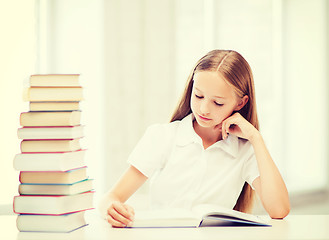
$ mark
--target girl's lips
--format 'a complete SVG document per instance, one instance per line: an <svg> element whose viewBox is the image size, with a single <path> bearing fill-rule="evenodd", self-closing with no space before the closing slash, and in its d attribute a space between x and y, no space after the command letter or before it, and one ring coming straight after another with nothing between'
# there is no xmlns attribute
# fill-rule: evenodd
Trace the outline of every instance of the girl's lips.
<svg viewBox="0 0 329 240"><path fill-rule="evenodd" d="M205 120L203 121L207 121L212 120L207 118L200 116L202 115L198 115L200 119Z"/></svg>

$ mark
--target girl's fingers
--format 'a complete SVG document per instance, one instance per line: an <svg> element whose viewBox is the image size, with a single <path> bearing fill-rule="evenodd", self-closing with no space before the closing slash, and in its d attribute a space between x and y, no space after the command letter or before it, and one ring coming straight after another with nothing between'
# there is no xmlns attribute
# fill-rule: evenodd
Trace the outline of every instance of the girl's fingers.
<svg viewBox="0 0 329 240"><path fill-rule="evenodd" d="M114 219L113 218L111 215L107 215L107 219L106 217L107 222L113 226L114 227L125 227L126 225L121 222L118 221Z"/></svg>
<svg viewBox="0 0 329 240"><path fill-rule="evenodd" d="M115 203L112 203L108 210L109 219L108 221L114 226L121 227L126 226L131 223L133 219L133 215L129 212L128 211L122 203L118 202L113 202Z"/></svg>
<svg viewBox="0 0 329 240"><path fill-rule="evenodd" d="M116 203L114 204L113 205L114 209L124 217L130 219L132 216L131 215L126 208L126 206L124 204L120 203Z"/></svg>
<svg viewBox="0 0 329 240"><path fill-rule="evenodd" d="M230 129L229 131L230 126L232 123L232 117L230 117L225 120L224 121L222 125L222 135L223 139L226 139L228 137L228 133L230 133Z"/></svg>
<svg viewBox="0 0 329 240"><path fill-rule="evenodd" d="M223 140L226 139L226 134L227 134L225 130L225 121L223 121L222 124L222 138Z"/></svg>
<svg viewBox="0 0 329 240"><path fill-rule="evenodd" d="M233 133L233 131L231 131L235 129L231 129L229 128L233 125L238 125L239 119L239 115L237 114L235 114L231 116L224 120L222 124L222 138L225 139L227 138L229 133Z"/></svg>
<svg viewBox="0 0 329 240"><path fill-rule="evenodd" d="M228 133L230 133L238 137L246 139L250 139L250 138L255 131L256 130L257 131L252 124L245 119L238 112L234 114L223 121L223 125L222 134L223 139L227 139Z"/></svg>
<svg viewBox="0 0 329 240"><path fill-rule="evenodd" d="M128 205L124 205L124 206L130 215L130 219L133 220L134 218L135 213L133 208L132 207Z"/></svg>
<svg viewBox="0 0 329 240"><path fill-rule="evenodd" d="M226 119L224 123L223 124L222 133L223 139L226 139L228 136L228 132L227 128L228 130L227 126L229 125L229 119Z"/></svg>
<svg viewBox="0 0 329 240"><path fill-rule="evenodd" d="M111 218L117 222L121 223L123 226L127 226L131 221L113 208L111 209L110 209L108 213Z"/></svg>

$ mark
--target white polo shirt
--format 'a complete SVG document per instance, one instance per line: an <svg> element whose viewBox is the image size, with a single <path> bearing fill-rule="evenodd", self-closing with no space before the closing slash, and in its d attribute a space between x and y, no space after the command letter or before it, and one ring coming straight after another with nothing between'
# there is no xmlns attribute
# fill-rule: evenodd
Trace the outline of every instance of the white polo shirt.
<svg viewBox="0 0 329 240"><path fill-rule="evenodd" d="M259 172L253 148L249 141L230 135L227 139L218 141L205 150L202 143L202 139L195 132L193 126L193 115L191 114L182 120L166 124L156 124L149 127L129 157L128 162L149 178L151 178L150 191L150 201L152 209L165 208L190 208L199 204L215 204L232 209L235 205L245 181L252 185L253 181L259 176Z"/></svg>

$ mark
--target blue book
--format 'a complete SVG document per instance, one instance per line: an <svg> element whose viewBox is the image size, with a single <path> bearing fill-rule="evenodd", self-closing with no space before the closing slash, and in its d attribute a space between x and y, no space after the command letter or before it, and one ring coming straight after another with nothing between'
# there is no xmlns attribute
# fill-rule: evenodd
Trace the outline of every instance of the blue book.
<svg viewBox="0 0 329 240"><path fill-rule="evenodd" d="M22 195L72 195L90 191L93 190L92 181L94 180L90 179L86 179L81 181L70 184L47 184L37 183L39 184L31 183L23 183L19 185L19 194Z"/></svg>

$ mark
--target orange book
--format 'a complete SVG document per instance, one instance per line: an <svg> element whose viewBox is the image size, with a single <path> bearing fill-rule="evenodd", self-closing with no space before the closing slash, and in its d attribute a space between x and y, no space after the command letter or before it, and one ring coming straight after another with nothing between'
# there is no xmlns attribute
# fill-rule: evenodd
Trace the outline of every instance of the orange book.
<svg viewBox="0 0 329 240"><path fill-rule="evenodd" d="M19 178L20 183L41 184L41 183L46 184L70 184L87 179L87 168L88 167L84 166L80 168L71 169L66 171L20 171Z"/></svg>

